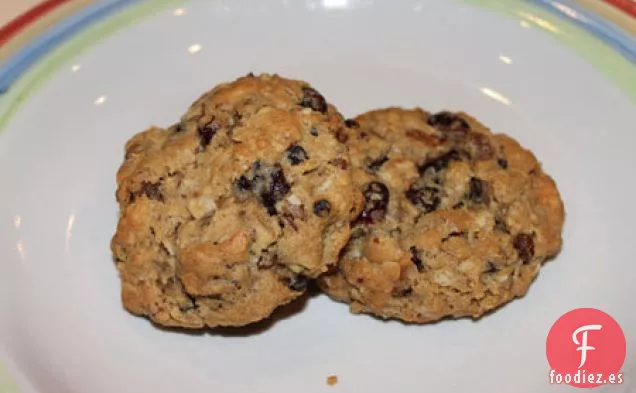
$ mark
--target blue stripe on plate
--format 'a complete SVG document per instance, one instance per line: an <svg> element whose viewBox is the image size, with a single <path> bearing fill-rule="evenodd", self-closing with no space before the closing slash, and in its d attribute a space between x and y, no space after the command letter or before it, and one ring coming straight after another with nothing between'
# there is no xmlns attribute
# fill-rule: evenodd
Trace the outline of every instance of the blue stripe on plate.
<svg viewBox="0 0 636 393"><path fill-rule="evenodd" d="M573 0L532 0L533 2L554 13L571 21L575 24L585 29L616 49L627 59L636 64L636 38L613 24L592 12L585 10Z"/></svg>
<svg viewBox="0 0 636 393"><path fill-rule="evenodd" d="M123 7L142 0L104 0L96 4L90 6L71 16L60 24L54 26L26 45L16 54L0 65L0 94L5 93L12 84L34 63L58 45L95 22ZM624 31L594 14L584 10L571 0L531 0L535 3L559 15L568 19L587 30L618 50L625 57L636 64L636 39Z"/></svg>
<svg viewBox="0 0 636 393"><path fill-rule="evenodd" d="M89 6L77 13L72 15L58 24L45 31L44 33L23 47L15 54L0 65L0 94L5 93L14 82L34 63L54 48L63 42L95 22L123 7L134 3L141 0L105 0Z"/></svg>

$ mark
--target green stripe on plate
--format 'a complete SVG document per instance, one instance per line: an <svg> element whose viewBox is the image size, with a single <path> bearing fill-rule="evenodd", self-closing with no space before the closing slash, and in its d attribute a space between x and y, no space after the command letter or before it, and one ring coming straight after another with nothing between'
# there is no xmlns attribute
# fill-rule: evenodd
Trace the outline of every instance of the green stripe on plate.
<svg viewBox="0 0 636 393"><path fill-rule="evenodd" d="M13 378L12 378L8 372L4 367L0 361L0 393L20 393L20 390L17 385Z"/></svg>
<svg viewBox="0 0 636 393"><path fill-rule="evenodd" d="M570 49L604 75L614 86L627 95L632 103L636 104L636 66L614 49L589 32L557 16L542 8L525 1L476 0L461 0L467 3L516 19L544 32Z"/></svg>
<svg viewBox="0 0 636 393"><path fill-rule="evenodd" d="M602 73L614 86L626 94L632 102L636 104L636 67L612 48L585 30L537 6L522 0L514 0L502 2L498 0L459 0L466 3L492 11L523 22L546 33L572 50ZM59 47L25 74L0 101L0 131L3 130L23 103L27 100L61 67L68 64L70 60L106 37L123 28L136 23L140 20L170 6L182 5L189 0L155 0L134 5L108 19L97 24Z"/></svg>
<svg viewBox="0 0 636 393"><path fill-rule="evenodd" d="M152 0L133 5L115 14L111 17L92 26L55 49L41 61L23 75L0 100L0 132L4 129L20 107L26 101L60 68L70 63L72 59L91 47L96 43L106 38L121 29L137 23L143 19L169 7L185 4L188 0Z"/></svg>

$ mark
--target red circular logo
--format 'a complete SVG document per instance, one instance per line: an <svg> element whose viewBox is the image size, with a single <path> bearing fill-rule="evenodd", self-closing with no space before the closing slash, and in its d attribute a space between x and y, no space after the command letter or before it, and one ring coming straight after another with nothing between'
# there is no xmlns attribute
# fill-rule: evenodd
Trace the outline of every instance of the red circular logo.
<svg viewBox="0 0 636 393"><path fill-rule="evenodd" d="M586 388L596 387L606 384L618 384L623 383L623 376L620 371L626 357L626 342L624 334L620 326L611 316L604 312L593 308L581 308L570 311L558 319L551 328L546 341L546 353L550 368L550 383L557 384L568 384L575 387Z"/></svg>

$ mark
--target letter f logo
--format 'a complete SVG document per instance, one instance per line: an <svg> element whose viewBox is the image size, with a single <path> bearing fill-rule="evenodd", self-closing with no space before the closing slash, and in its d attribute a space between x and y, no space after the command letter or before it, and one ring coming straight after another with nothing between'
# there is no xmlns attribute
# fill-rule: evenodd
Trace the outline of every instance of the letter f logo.
<svg viewBox="0 0 636 393"><path fill-rule="evenodd" d="M580 345L576 350L581 352L581 361L578 367L579 369L585 364L586 360L586 355L588 350L595 350L596 348L587 345L588 341L588 331L593 330L601 330L602 325L588 325L580 327L573 332L572 339L575 344ZM580 343L578 340L577 335L582 332L582 338Z"/></svg>

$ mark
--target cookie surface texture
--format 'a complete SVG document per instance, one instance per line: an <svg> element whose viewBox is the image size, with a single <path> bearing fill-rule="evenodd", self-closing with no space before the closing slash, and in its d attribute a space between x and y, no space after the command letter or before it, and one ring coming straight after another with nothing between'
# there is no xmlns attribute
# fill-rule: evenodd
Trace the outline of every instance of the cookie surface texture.
<svg viewBox="0 0 636 393"><path fill-rule="evenodd" d="M493 133L467 114L444 112L432 114L420 109L409 110L390 108L369 112L347 122L346 135L342 138L349 146L353 176L365 198L365 207L353 225L352 239L343 251L338 267L320 279L321 288L334 299L350 303L352 311L417 323L431 322L447 317L479 317L509 301L525 294L543 262L560 251L564 208L554 181L543 172L535 156L508 136Z"/></svg>
<svg viewBox="0 0 636 393"><path fill-rule="evenodd" d="M125 160L118 172L116 197L120 207L120 218L111 246L122 282L122 300L125 308L134 314L146 316L161 325L195 328L222 326L241 326L267 318L276 307L289 302L303 293L309 279L316 277L337 262L338 254L350 237L350 224L360 209L363 198L351 178L346 147L334 136L343 126L341 115L314 89L306 83L266 74L255 76L251 74L233 82L217 86L194 102L180 122L166 129L152 127L127 141Z"/></svg>

